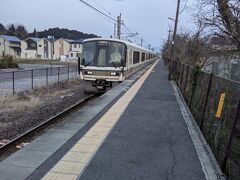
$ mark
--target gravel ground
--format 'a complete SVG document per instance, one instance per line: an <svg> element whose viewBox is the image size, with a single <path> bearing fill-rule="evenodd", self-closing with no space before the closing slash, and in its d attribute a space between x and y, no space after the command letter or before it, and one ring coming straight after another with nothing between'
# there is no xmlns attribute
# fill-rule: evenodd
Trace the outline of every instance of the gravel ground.
<svg viewBox="0 0 240 180"><path fill-rule="evenodd" d="M29 129L39 124L49 118L53 116L79 101L92 93L96 92L96 89L89 84L79 80L75 80L68 83L53 86L46 88L39 89L33 92L20 93L14 96L8 97L0 97L0 140L5 139L11 140L18 135L25 132Z"/></svg>

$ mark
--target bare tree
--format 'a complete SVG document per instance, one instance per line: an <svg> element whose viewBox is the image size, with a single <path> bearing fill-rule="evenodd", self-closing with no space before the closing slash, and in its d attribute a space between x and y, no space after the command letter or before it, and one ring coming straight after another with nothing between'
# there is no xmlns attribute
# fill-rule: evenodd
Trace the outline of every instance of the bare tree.
<svg viewBox="0 0 240 180"><path fill-rule="evenodd" d="M228 36L236 47L240 50L240 0L199 0L197 3L197 9L199 9L199 11L195 12L195 17L205 25L208 26L210 31L217 35L222 36L223 34Z"/></svg>
<svg viewBox="0 0 240 180"><path fill-rule="evenodd" d="M210 47L208 42L210 37L209 35L205 34L203 30L205 28L200 25L196 31L196 32L192 33L188 32L180 32L182 33L176 35L175 45L174 52L174 59L193 66L203 67L211 55L212 51ZM166 41L162 49L163 58L164 57L165 59L169 58L169 53L167 52L171 52L170 47Z"/></svg>

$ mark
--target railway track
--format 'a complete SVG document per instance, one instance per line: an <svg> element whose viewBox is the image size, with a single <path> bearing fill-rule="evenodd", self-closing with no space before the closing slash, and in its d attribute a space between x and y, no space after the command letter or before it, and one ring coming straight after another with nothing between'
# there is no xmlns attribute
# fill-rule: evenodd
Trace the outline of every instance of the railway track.
<svg viewBox="0 0 240 180"><path fill-rule="evenodd" d="M87 104L86 103L98 97L102 94L104 94L102 92L98 92L89 96L77 103L73 105L67 109L59 113L53 117L32 128L26 132L9 141L8 143L0 147L0 160L2 156L8 156L8 154L11 154L17 150L16 146L24 142L29 142L33 140L32 138L37 136L41 132L47 128L51 125L55 123L59 122L59 120L63 118L75 110L78 109L83 106ZM133 75L138 71L140 70L148 67L151 66L151 63L149 64L144 65L146 66L140 67L129 74L129 75L126 79Z"/></svg>
<svg viewBox="0 0 240 180"><path fill-rule="evenodd" d="M6 144L0 147L0 157L9 150L12 149L12 151L17 150L16 146L21 143L25 141L29 138L31 138L42 131L43 130L50 126L50 125L55 123L59 121L62 118L66 116L75 110L85 105L86 105L86 103L98 97L103 93L95 93L89 96L75 104L63 111L54 116L38 125L32 128L26 132L18 136L12 140L11 140Z"/></svg>

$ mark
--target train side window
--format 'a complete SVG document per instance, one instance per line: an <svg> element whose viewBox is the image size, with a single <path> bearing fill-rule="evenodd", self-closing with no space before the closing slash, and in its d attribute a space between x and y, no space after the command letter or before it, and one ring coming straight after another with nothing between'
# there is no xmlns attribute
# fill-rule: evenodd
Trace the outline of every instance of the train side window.
<svg viewBox="0 0 240 180"><path fill-rule="evenodd" d="M133 63L133 55L132 50L129 50L129 54L128 59L129 65L132 65Z"/></svg>
<svg viewBox="0 0 240 180"><path fill-rule="evenodd" d="M142 61L141 59L142 62L145 61L145 53L142 53Z"/></svg>
<svg viewBox="0 0 240 180"><path fill-rule="evenodd" d="M133 53L133 64L139 63L140 59L140 53L141 52L135 51Z"/></svg>

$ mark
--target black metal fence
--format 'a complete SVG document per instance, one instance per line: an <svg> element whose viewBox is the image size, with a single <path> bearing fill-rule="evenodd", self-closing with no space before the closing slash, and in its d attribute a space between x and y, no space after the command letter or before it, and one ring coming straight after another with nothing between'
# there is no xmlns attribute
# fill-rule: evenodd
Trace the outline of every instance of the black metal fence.
<svg viewBox="0 0 240 180"><path fill-rule="evenodd" d="M64 81L72 79L78 77L78 70L77 66L67 66L63 67L58 67L39 69L24 70L8 72L1 72L0 75L0 94L3 95L15 94L17 92L25 91L38 88L41 87L48 87L49 85L56 84L60 84L61 81Z"/></svg>
<svg viewBox="0 0 240 180"><path fill-rule="evenodd" d="M169 69L193 115L195 118L204 136L216 158L223 172L232 180L240 180L240 122L239 118L240 114L240 83L204 72L195 67L190 66L177 61L172 61L169 65ZM221 115L221 117L217 119L216 113L219 106L220 97L222 93L225 93L225 98Z"/></svg>

